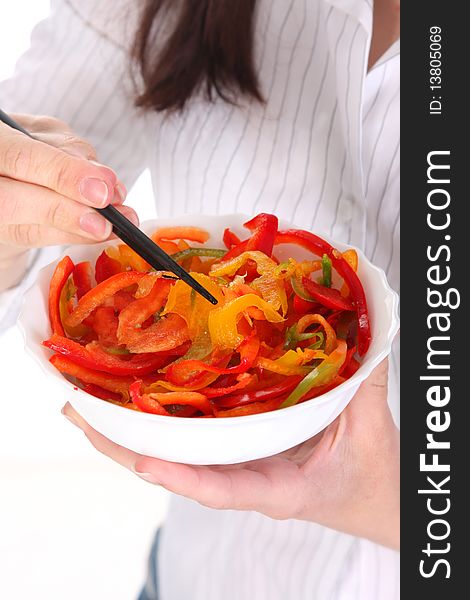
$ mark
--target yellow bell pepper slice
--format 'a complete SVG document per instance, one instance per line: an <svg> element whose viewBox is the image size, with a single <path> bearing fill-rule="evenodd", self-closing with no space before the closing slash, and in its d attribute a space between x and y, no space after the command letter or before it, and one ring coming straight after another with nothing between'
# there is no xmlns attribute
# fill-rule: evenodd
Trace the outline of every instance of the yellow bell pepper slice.
<svg viewBox="0 0 470 600"><path fill-rule="evenodd" d="M313 368L302 366L315 359L326 359L327 355L323 351L319 350L305 349L298 348L295 350L289 350L279 358L275 360L262 357L258 357L254 366L260 367L269 371L288 376L297 374L304 375L310 372Z"/></svg>
<svg viewBox="0 0 470 600"><path fill-rule="evenodd" d="M247 251L230 260L211 267L210 275L214 277L221 277L225 275L234 275L249 259L256 263L257 272L261 275L259 278L253 280L249 285L255 290L260 292L265 300L271 304L275 310L281 308L284 315L287 313L287 296L285 290L284 283L279 276L279 265L269 257L262 252L258 251Z"/></svg>
<svg viewBox="0 0 470 600"><path fill-rule="evenodd" d="M215 309L212 304L201 296L193 291L191 287L181 280L178 280L171 288L165 308L162 314L175 313L182 317L186 322L191 340L195 339L208 334L208 319L210 312ZM191 272L192 277L207 289L217 300L219 305L223 305L224 301L224 296L219 286L215 283L213 279L206 275L201 273Z"/></svg>
<svg viewBox="0 0 470 600"><path fill-rule="evenodd" d="M242 335L238 333L237 326L238 321L243 315L243 311L250 307L255 307L260 309L268 321L276 323L284 321L283 317L265 300L254 294L246 294L246 295L233 299L223 306L214 309L210 312L208 320L209 331L213 346L219 348L228 348L235 349L244 339Z"/></svg>

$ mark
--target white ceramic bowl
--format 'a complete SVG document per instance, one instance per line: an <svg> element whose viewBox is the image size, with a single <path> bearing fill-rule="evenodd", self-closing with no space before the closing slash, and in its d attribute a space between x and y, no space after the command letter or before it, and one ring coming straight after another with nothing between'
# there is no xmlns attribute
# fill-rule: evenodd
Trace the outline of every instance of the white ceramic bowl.
<svg viewBox="0 0 470 600"><path fill-rule="evenodd" d="M215 419L172 418L133 411L101 400L75 387L49 363L50 351L40 344L51 335L47 304L49 282L55 266L55 262L42 269L35 284L25 294L24 305L18 323L24 337L26 349L40 365L49 381L51 395L61 396L63 403L67 401L97 430L116 443L142 454L177 462L196 464L227 464L247 461L273 455L292 447L314 436L334 420L350 401L362 381L370 374L374 367L390 353L392 341L398 329L398 296L388 285L384 272L372 265L359 250L359 276L365 288L371 320L372 340L370 347L358 371L347 381L322 396L285 409L249 416ZM218 216L188 215L176 218L145 222L142 227L148 234L160 226L177 225L196 225L208 230L212 234L207 246L222 247L221 239L224 228L229 227L243 237L248 232L241 226L250 216L237 214ZM94 260L108 243L92 246L70 247L67 252L74 262ZM276 254L280 257L307 258L307 252L295 246L284 245L277 247ZM338 242L331 242L341 251L348 247ZM281 222L280 229L292 227L289 223Z"/></svg>

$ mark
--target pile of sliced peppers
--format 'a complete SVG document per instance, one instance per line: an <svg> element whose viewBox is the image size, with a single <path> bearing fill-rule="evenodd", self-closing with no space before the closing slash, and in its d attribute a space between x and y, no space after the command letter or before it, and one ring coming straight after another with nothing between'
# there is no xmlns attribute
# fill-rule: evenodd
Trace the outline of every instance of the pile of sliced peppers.
<svg viewBox="0 0 470 600"><path fill-rule="evenodd" d="M58 263L50 283L49 312L52 336L42 344L54 352L50 362L73 383L98 398L138 411L173 417L216 418L249 415L288 407L320 395L342 383L357 370L370 344L370 324L363 287L357 275L358 257L352 248L342 253L314 234L300 230L279 231L277 217L263 212L244 224L250 236L243 240L226 228L219 248L207 247L209 233L197 227L168 227L157 230L151 238L186 269L218 299L217 307L212 305L180 280L165 278L165 273L155 271L125 243L109 247L99 255L94 265L88 262L75 263L67 256ZM303 262L292 259L280 263L275 253L279 244L296 244L308 251Z"/></svg>

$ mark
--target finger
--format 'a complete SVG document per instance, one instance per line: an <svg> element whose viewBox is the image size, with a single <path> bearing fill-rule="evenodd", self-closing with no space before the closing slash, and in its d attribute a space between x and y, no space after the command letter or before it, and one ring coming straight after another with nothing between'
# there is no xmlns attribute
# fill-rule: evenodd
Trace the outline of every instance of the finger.
<svg viewBox="0 0 470 600"><path fill-rule="evenodd" d="M57 245L86 244L91 244L96 243L97 239L86 238L77 234L62 231L49 226L32 224L26 225L0 225L0 243L7 243L15 247L26 248L30 248ZM138 219L132 208L123 206L117 209L137 225ZM109 239L117 239L115 235L111 234Z"/></svg>
<svg viewBox="0 0 470 600"><path fill-rule="evenodd" d="M115 204L122 204L125 200L127 196L127 190L123 183L119 181L118 181L115 187L113 200L112 203Z"/></svg>
<svg viewBox="0 0 470 600"><path fill-rule="evenodd" d="M96 152L93 146L85 140L76 135L66 122L50 116L21 114L11 114L12 118L19 123L36 139L69 153L69 154L90 160L97 160Z"/></svg>
<svg viewBox="0 0 470 600"><path fill-rule="evenodd" d="M47 144L63 151L73 156L93 161L97 161L97 155L93 146L84 140L75 135L73 132L47 132L35 134L35 138Z"/></svg>
<svg viewBox="0 0 470 600"><path fill-rule="evenodd" d="M97 165L93 163L71 155L40 141L33 140L1 123L0 128L0 175L48 188L62 195L88 205L101 208L105 206L112 200L117 179L115 173L107 167Z"/></svg>
<svg viewBox="0 0 470 600"><path fill-rule="evenodd" d="M67 403L61 412L75 425L81 429L95 448L100 452L132 471L145 481L163 486L169 491L192 499L210 508L248 510L268 508L270 499L273 495L269 479L262 473L256 470L237 466L218 467L195 466L170 462L140 455L114 443L96 431Z"/></svg>
<svg viewBox="0 0 470 600"><path fill-rule="evenodd" d="M33 248L47 246L62 245L94 244L97 240L85 237L72 233L59 230L48 226L33 224L27 225L0 225L0 243L7 243L18 248ZM138 226L138 218L132 208L123 206L118 208L124 215ZM118 239L116 235L111 234L109 239Z"/></svg>
<svg viewBox="0 0 470 600"><path fill-rule="evenodd" d="M60 119L47 115L36 115L21 113L10 113L12 118L21 125L29 132L33 134L46 133L44 132L61 133L72 133L72 130L66 122Z"/></svg>
<svg viewBox="0 0 470 600"><path fill-rule="evenodd" d="M55 118L47 116L26 115L22 114L16 114L11 116L36 138L69 154L77 157L92 161L96 166L106 168L105 165L99 164L95 149L90 143L76 135L65 122ZM114 204L123 203L126 197L127 193L125 186L119 180L115 186L115 192L112 202Z"/></svg>
<svg viewBox="0 0 470 600"><path fill-rule="evenodd" d="M62 414L68 418L72 423L81 429L92 444L97 450L130 470L137 460L139 459L140 455L113 442L102 435L95 430L77 413L68 402L62 409Z"/></svg>
<svg viewBox="0 0 470 600"><path fill-rule="evenodd" d="M2 225L11 225L15 226L33 224L42 225L97 241L105 240L111 235L112 225L94 209L64 197L52 191L37 186L0 177L0 212ZM17 245L31 245L32 240L23 239L26 232L24 228L20 228L20 230L11 232L14 237L11 241ZM138 219L134 210L129 207L117 206L119 210L134 223L138 225Z"/></svg>
<svg viewBox="0 0 470 600"><path fill-rule="evenodd" d="M96 240L91 239L58 230L52 227L45 226L34 224L29 225L0 225L0 244L6 243L15 248L39 248L49 246L62 245L95 244Z"/></svg>
<svg viewBox="0 0 470 600"><path fill-rule="evenodd" d="M192 499L210 508L222 509L247 510L259 509L267 504L270 497L270 484L264 474L255 469L243 468L231 468L232 465L218 467L206 466L196 466L178 463L174 463L149 457L140 457L136 462L133 468L134 472L147 481L159 484L172 492Z"/></svg>

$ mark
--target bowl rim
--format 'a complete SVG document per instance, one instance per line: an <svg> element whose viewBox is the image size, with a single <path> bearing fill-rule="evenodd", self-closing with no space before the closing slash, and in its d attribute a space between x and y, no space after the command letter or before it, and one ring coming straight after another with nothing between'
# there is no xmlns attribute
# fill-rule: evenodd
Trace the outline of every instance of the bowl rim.
<svg viewBox="0 0 470 600"><path fill-rule="evenodd" d="M375 367L390 354L393 342L399 330L400 322L398 313L399 297L396 291L391 288L383 269L373 264L365 255L362 250L350 244L333 240L327 234L318 233L322 238L334 245L343 246L354 249L358 254L360 264L366 264L368 269L376 272L380 279L386 297L391 299L391 312L390 325L387 332L387 342L374 357L368 359L367 354L357 371L348 379L331 390L321 395L289 407L255 414L225 417L216 420L221 420L228 426L249 421L255 422L276 419L287 411L292 415L296 412L308 411L313 404L322 405L326 403L340 391L346 392L352 388L357 387L367 378ZM76 386L58 371L54 380L70 391L70 386L84 400L105 410L114 410L124 411L132 419L164 423L169 421L167 416L135 411L120 405L97 398ZM51 261L40 269L34 281L24 293L21 309L16 323L22 334L24 349L39 365L46 375L52 375L56 373L45 366L45 361L31 346L30 339L24 323L25 308L29 297L36 289L41 273L50 268L67 254L67 249L59 257ZM196 419L192 417L177 417L170 422L178 427L185 427L189 424L200 423L194 427L203 427L208 419ZM189 217L195 215L186 214L173 218L153 219L142 222L141 226L144 230L164 221L172 221L177 218ZM204 215L211 218L230 219L238 218L248 220L251 216L241 213L232 213L216 215ZM90 250L97 246L104 247L117 244L116 240L109 241L89 246ZM291 224L284 222L290 228L299 228ZM281 227L284 220L278 219ZM48 360L47 364L53 369Z"/></svg>

